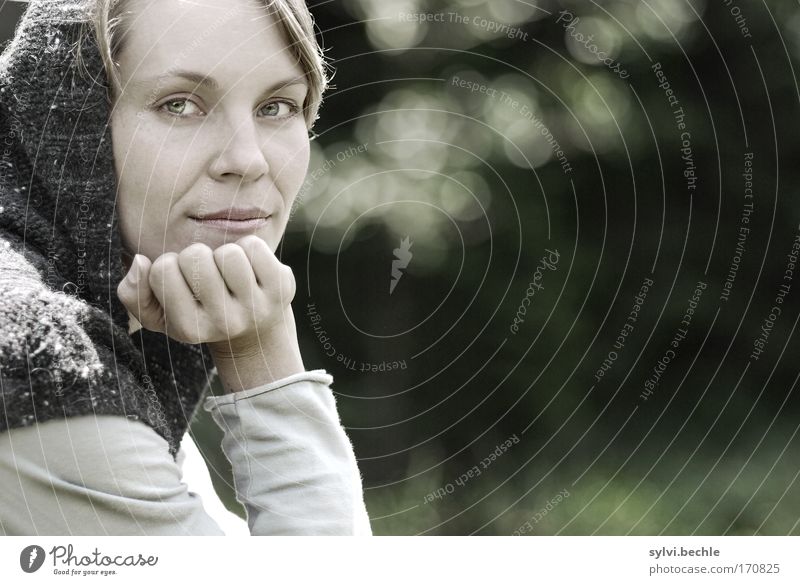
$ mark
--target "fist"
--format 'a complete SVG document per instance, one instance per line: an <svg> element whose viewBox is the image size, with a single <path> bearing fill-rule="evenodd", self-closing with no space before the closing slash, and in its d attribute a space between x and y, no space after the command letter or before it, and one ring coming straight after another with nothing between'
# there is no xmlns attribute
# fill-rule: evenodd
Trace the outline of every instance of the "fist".
<svg viewBox="0 0 800 585"><path fill-rule="evenodd" d="M255 235L248 235L233 243L223 245L213 250L203 243L194 243L178 253L171 252L161 255L152 262L145 256L137 254L126 276L119 284L117 292L122 303L144 328L163 333L180 342L193 343L213 343L252 339L270 332L281 324L295 294L296 284L291 269L279 261L265 242Z"/></svg>

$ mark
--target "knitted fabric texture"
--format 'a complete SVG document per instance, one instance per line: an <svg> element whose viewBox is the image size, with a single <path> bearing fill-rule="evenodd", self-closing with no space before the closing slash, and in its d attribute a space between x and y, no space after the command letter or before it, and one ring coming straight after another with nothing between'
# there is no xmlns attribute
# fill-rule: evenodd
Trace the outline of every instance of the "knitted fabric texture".
<svg viewBox="0 0 800 585"><path fill-rule="evenodd" d="M80 46L82 65L78 59L78 32L92 29L88 14L92 1L31 0L13 38L0 57L0 135L2 139L0 165L0 409L0 431L54 419L94 413L120 415L146 423L167 440L173 458L213 374L213 362L205 346L184 344L143 328L129 336L127 312L115 291L125 272L115 210L116 182L110 129L107 78L93 33Z"/></svg>

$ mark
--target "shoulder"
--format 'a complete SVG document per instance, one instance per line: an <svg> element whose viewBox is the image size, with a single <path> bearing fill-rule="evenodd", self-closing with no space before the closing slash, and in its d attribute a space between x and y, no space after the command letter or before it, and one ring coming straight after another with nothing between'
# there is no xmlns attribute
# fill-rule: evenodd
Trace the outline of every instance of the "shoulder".
<svg viewBox="0 0 800 585"><path fill-rule="evenodd" d="M0 491L0 507L3 517L0 532L10 535L37 534L66 535L159 535L224 534L217 523L204 509L202 501L182 480L182 468L169 454L167 442L144 423L113 415L85 415L62 419L56 419L0 433L0 484L6 487Z"/></svg>
<svg viewBox="0 0 800 585"><path fill-rule="evenodd" d="M47 470L47 474L70 484L80 485L102 492L140 499L147 499L165 495L153 493L160 486L179 486L181 477L180 467L169 453L167 441L142 422L115 415L83 415L67 418L50 420L26 427L12 428L0 434L0 459L2 467L15 467L25 474L38 469Z"/></svg>

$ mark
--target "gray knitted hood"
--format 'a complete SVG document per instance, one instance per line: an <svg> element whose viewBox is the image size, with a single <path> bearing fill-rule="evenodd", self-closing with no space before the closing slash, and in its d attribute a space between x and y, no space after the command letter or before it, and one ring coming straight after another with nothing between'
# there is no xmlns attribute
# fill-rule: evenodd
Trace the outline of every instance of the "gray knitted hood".
<svg viewBox="0 0 800 585"><path fill-rule="evenodd" d="M92 30L87 11L94 1L31 0L12 41L0 58L0 315L0 431L51 419L92 413L122 415L149 424L168 441L173 456L204 392L213 365L206 347L180 343L146 329L129 336L127 312L115 293L124 272L115 208L116 189L105 70L92 34L80 49L82 66L79 62L76 46L81 26Z"/></svg>

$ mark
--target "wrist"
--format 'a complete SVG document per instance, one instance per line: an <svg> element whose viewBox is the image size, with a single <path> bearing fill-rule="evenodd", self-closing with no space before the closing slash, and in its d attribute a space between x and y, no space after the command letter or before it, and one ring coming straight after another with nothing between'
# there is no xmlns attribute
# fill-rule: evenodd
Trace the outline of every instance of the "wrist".
<svg viewBox="0 0 800 585"><path fill-rule="evenodd" d="M234 392L259 386L305 371L299 349L293 314L289 306L282 320L276 325L266 330L258 330L249 336L207 344L212 356L225 392Z"/></svg>
<svg viewBox="0 0 800 585"><path fill-rule="evenodd" d="M296 346L296 337L295 323L292 310L288 307L278 322L267 327L256 329L249 333L239 337L213 342L207 342L206 344L215 359L226 360L232 360L244 358L251 358L263 354L268 347L288 343Z"/></svg>

